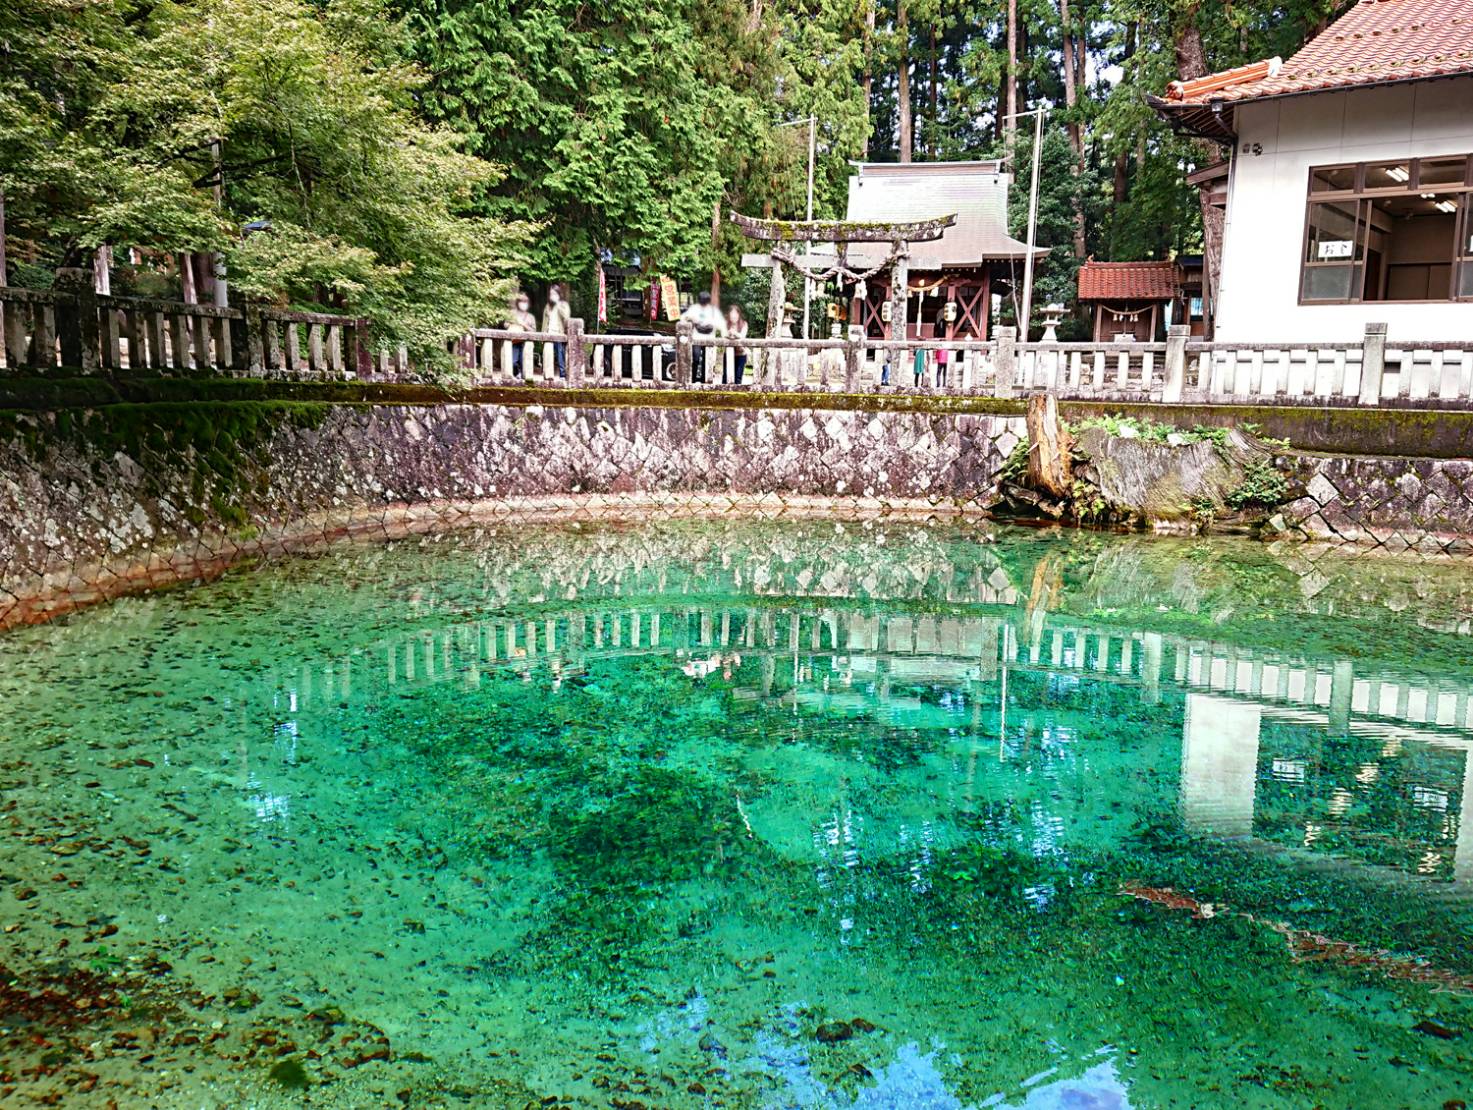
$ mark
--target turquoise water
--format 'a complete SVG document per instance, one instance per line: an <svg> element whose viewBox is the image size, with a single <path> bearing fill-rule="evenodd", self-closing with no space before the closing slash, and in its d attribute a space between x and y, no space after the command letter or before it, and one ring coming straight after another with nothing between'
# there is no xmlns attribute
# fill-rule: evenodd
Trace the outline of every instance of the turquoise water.
<svg viewBox="0 0 1473 1110"><path fill-rule="evenodd" d="M1473 1093L1473 719L1473 569L1277 552L1256 544L945 526L695 522L647 528L509 528L334 552L99 608L0 638L0 1102L7 1106L522 1106L832 1108L1457 1107Z"/></svg>

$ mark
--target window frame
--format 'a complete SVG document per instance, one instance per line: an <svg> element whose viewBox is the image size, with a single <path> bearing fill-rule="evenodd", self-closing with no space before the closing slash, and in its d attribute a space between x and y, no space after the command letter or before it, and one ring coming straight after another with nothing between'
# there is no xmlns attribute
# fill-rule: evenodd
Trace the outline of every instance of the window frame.
<svg viewBox="0 0 1473 1110"><path fill-rule="evenodd" d="M1473 287L1460 295L1462 266L1473 266L1473 184L1473 152L1371 160L1357 163L1341 162L1310 166L1307 175L1296 302L1302 306L1361 304L1452 304L1473 302ZM1444 298L1364 300L1370 252L1368 230L1372 225L1370 217L1375 200L1406 196L1416 197L1425 192L1455 194L1457 206L1447 261L1450 265L1449 294ZM1342 298L1305 298L1306 279L1309 270L1334 264L1312 261L1309 256L1313 209L1316 204L1354 203L1355 237L1349 264L1353 270L1349 295ZM1421 185L1421 168L1423 162L1443 162L1459 158L1463 160L1463 182ZM1406 164L1409 180L1394 187L1366 187L1367 168L1388 164ZM1353 169L1353 188L1315 190L1316 176L1327 171Z"/></svg>

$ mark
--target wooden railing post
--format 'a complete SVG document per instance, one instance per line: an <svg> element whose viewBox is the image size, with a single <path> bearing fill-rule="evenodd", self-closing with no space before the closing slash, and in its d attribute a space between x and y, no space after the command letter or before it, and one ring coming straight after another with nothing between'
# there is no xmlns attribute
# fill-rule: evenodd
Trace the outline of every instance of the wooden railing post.
<svg viewBox="0 0 1473 1110"><path fill-rule="evenodd" d="M567 385L572 386L581 386L585 377L587 366L587 349L585 341L585 324L582 318L574 318L569 321L567 339Z"/></svg>
<svg viewBox="0 0 1473 1110"><path fill-rule="evenodd" d="M1177 403L1181 401L1184 389L1186 362L1186 347L1190 334L1190 325L1171 325L1167 331L1162 401L1166 403Z"/></svg>
<svg viewBox="0 0 1473 1110"><path fill-rule="evenodd" d="M1384 374L1387 323L1366 323L1364 336L1359 404L1374 406L1380 404Z"/></svg>
<svg viewBox="0 0 1473 1110"><path fill-rule="evenodd" d="M681 320L677 323L676 332L675 359L675 377L677 386L688 387L692 382L692 337L694 329L693 321Z"/></svg>
<svg viewBox="0 0 1473 1110"><path fill-rule="evenodd" d="M995 387L995 397L1008 398L1014 396L1017 364L1017 328L1004 326L996 328Z"/></svg>

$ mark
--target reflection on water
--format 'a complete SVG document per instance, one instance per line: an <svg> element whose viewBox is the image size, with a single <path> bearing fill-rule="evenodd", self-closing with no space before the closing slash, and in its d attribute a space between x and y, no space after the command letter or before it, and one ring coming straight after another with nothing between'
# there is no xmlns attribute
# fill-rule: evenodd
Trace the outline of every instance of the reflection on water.
<svg viewBox="0 0 1473 1110"><path fill-rule="evenodd" d="M0 777L11 835L0 847L12 995L2 996L0 1095L188 1105L297 1099L273 1066L301 1063L316 1104L862 1107L1438 1106L1470 1087L1473 899L1473 572L1444 565L1320 561L1246 544L888 526L704 524L637 530L506 530L333 555L111 607L0 639ZM36 1000L64 995L66 1021Z"/></svg>

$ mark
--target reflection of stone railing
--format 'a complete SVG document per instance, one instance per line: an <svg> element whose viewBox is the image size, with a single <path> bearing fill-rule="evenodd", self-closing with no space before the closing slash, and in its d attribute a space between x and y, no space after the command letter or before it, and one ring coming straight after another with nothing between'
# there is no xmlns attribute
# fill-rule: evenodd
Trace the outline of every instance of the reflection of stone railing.
<svg viewBox="0 0 1473 1110"><path fill-rule="evenodd" d="M315 690L330 699L348 695L354 669L371 665L391 686L403 682L478 681L484 669L508 666L523 670L555 661L559 674L579 672L597 660L640 654L666 654L682 658L714 654L863 657L886 662L874 674L949 684L956 680L992 682L1004 666L1078 673L1139 684L1144 699L1158 701L1164 684L1274 704L1324 710L1330 727L1345 732L1354 717L1473 732L1473 682L1448 682L1380 672L1357 676L1352 661L1293 658L1273 651L1075 621L1042 611L970 617L828 608L814 601L777 609L748 605L644 606L634 599L626 608L568 609L555 604L534 616L489 619L383 640L361 656L313 666L277 680L305 706Z"/></svg>

